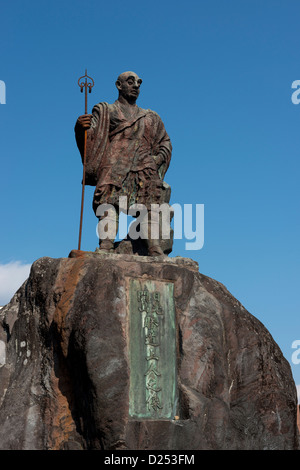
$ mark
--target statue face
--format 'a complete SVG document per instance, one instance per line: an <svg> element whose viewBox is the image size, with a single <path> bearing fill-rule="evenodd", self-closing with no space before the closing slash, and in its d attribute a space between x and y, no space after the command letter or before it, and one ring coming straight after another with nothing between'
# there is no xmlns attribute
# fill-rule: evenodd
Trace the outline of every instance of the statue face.
<svg viewBox="0 0 300 470"><path fill-rule="evenodd" d="M125 72L119 76L116 85L119 91L120 96L122 96L129 102L135 102L139 95L140 91L140 86L142 82L138 75L133 72Z"/></svg>

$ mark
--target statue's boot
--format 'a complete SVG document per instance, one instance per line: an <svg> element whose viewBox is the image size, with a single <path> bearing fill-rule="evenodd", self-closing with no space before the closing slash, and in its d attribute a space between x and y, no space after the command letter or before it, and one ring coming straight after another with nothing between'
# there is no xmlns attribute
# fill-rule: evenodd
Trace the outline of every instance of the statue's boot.
<svg viewBox="0 0 300 470"><path fill-rule="evenodd" d="M151 240L151 239L146 241L146 244L148 248L148 255L151 256L165 256L165 254L162 249L157 243L157 240Z"/></svg>
<svg viewBox="0 0 300 470"><path fill-rule="evenodd" d="M109 239L99 240L99 249L100 251L109 252L113 252L114 250L114 241Z"/></svg>

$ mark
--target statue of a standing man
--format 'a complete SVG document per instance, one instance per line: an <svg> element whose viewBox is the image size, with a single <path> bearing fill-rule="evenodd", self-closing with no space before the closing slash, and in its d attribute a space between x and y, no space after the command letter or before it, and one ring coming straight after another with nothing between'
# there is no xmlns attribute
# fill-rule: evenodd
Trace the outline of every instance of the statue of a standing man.
<svg viewBox="0 0 300 470"><path fill-rule="evenodd" d="M86 184L96 186L93 202L93 208L96 214L100 204L111 204L119 214L119 203L121 195L127 197L129 207L133 204L143 204L149 212L152 204L160 204L163 190L163 179L170 163L172 147L170 140L163 123L158 114L151 110L146 110L138 107L136 101L139 95L142 81L135 72L124 72L117 78L116 85L119 92L118 98L113 104L101 103L95 105L91 114L83 115L78 118L75 127L75 132L78 147L83 157L84 130L87 130L86 175ZM159 241L150 237L145 240L149 255L155 256L164 254ZM114 239L105 238L100 241L100 250L113 251L114 247Z"/></svg>

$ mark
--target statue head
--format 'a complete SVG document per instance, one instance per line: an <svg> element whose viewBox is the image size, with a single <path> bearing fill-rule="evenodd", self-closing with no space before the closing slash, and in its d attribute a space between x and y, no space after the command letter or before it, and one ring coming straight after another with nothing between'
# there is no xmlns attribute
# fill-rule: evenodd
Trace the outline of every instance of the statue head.
<svg viewBox="0 0 300 470"><path fill-rule="evenodd" d="M136 73L130 71L120 74L115 84L119 92L119 99L124 100L131 104L135 103L139 95L140 91L140 86L142 82L142 78L141 80Z"/></svg>

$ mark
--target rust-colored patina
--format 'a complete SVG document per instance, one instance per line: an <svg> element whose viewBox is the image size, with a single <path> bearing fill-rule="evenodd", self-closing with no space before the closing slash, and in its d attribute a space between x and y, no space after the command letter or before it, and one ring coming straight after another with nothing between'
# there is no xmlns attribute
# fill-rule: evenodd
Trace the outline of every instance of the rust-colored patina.
<svg viewBox="0 0 300 470"><path fill-rule="evenodd" d="M74 393L72 379L68 370L68 350L70 334L72 330L72 323L68 317L74 301L76 288L84 272L83 268L84 260L62 263L54 288L59 298L53 316L53 325L55 325L55 334L57 341L54 348L55 362L56 366L52 369L51 380L54 402L49 407L51 411L47 418L51 427L51 436L49 436L49 445L52 450L57 450L61 448L61 443L69 441L76 432L76 424L72 412L74 405Z"/></svg>

